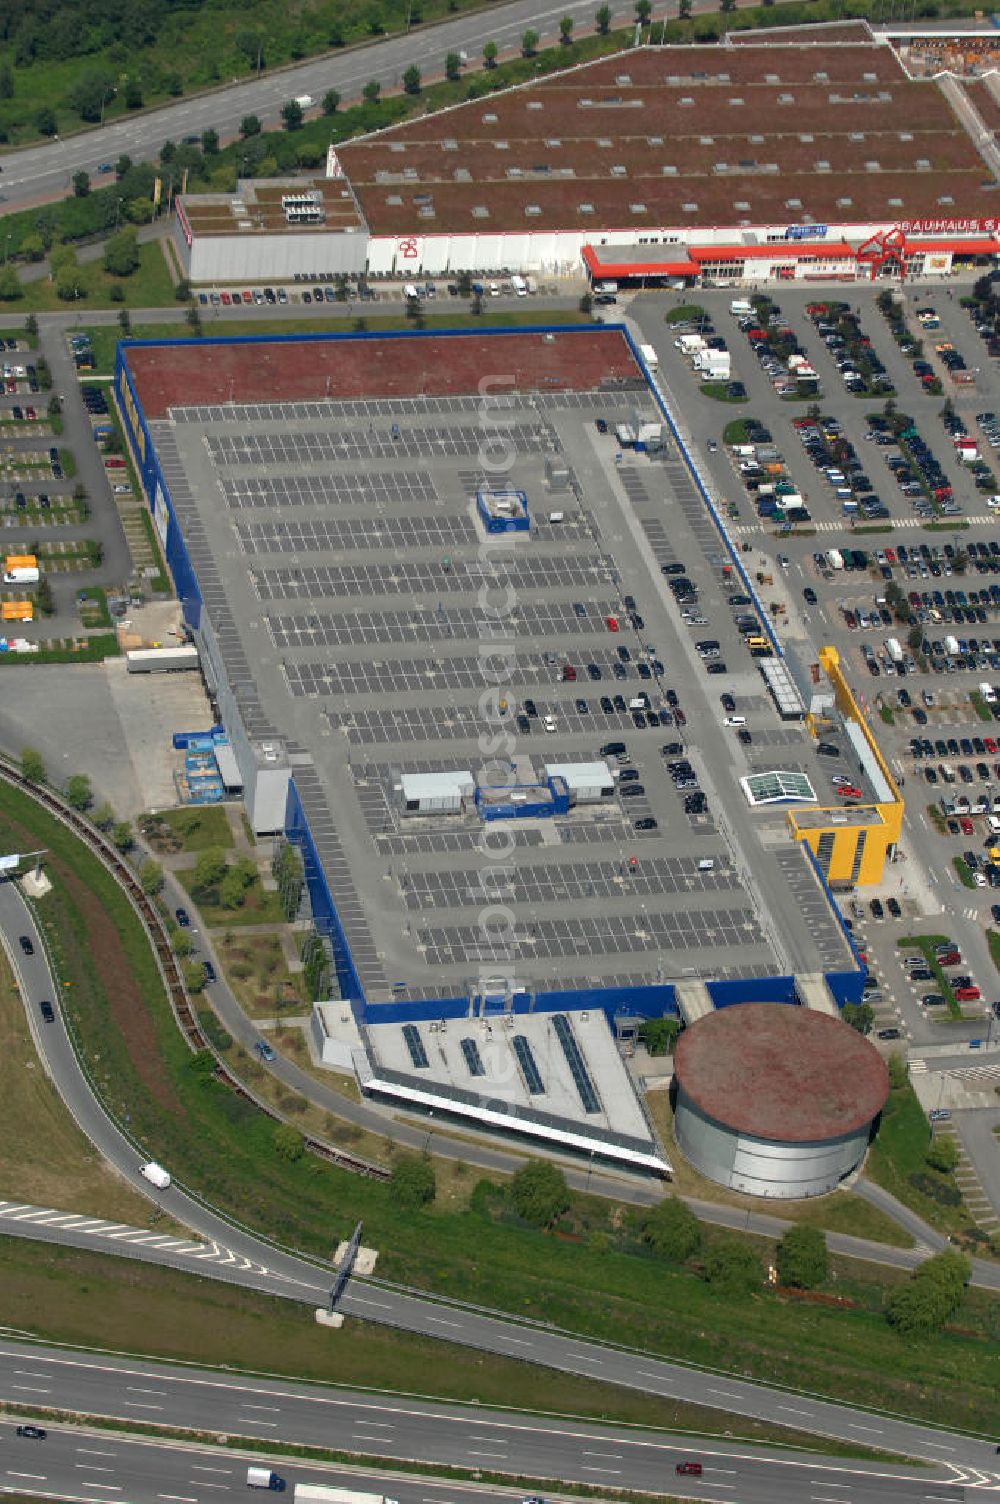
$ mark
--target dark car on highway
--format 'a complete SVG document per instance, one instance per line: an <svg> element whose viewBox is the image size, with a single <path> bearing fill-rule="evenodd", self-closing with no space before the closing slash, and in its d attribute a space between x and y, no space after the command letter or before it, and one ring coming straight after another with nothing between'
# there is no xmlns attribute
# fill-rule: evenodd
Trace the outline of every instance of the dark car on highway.
<svg viewBox="0 0 1000 1504"><path fill-rule="evenodd" d="M34 948L33 943L29 936L25 935L20 935L19 940L20 948L25 956L30 956L34 954Z"/></svg>

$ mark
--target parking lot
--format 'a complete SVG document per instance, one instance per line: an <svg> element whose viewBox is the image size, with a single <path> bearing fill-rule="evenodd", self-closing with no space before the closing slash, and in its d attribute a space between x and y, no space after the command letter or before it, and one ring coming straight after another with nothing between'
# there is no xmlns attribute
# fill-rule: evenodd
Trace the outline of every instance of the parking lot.
<svg viewBox="0 0 1000 1504"><path fill-rule="evenodd" d="M726 290L635 300L630 311L659 353L662 378L679 405L710 485L751 570L764 575L763 597L775 607L784 640L802 656L829 642L836 646L908 804L902 859L889 868L872 914L869 894L859 893L855 930L869 945L877 1026L928 1046L941 1037L942 1008L920 1001L938 988L911 985L896 955L896 941L910 932L944 933L960 943L965 973L984 995L961 1002L968 1023L951 1023L948 1037L961 1043L986 1031L983 1006L1000 992L985 937L1000 871L988 854L995 843L987 823L1000 790L1000 724L979 686L1000 687L1000 542L992 496L958 445L973 436L980 459L991 467L1000 449L1000 374L951 287L905 291L901 305L905 344L902 349L878 304L879 286L843 293L894 389L890 400L852 393L807 306L835 301L826 290L775 288L773 298L816 369L821 395L781 400L729 308L744 293ZM734 353L734 372L748 389L746 404L714 402L700 393L662 317L670 302L698 302ZM727 424L746 417L759 421L780 457L783 491L802 498L807 516L785 508L773 478L723 439ZM956 384L936 345L950 345L961 357ZM936 312L930 331L917 319L916 308Z"/></svg>
<svg viewBox="0 0 1000 1504"><path fill-rule="evenodd" d="M511 963L536 986L578 987L845 968L850 954L802 852L783 848L781 811L749 810L737 783L754 766L809 760L804 733L780 722L729 610L717 610L718 589L741 593L714 527L677 454L622 451L614 429L657 417L647 396L609 392L536 391L514 399L502 419L508 465L501 479L485 464L481 405L465 395L191 408L156 429L157 444L176 443L175 502L205 530L199 548L216 564L237 640L258 643L252 670L262 726L280 726L317 768L304 796L337 811L335 839L349 861L367 933L351 939L369 998L451 995L468 987L470 957L499 968ZM521 787L537 786L549 764L601 759L614 775L613 798L574 806L560 819L512 821L495 833L474 812L407 817L396 792L401 774L468 770L489 777L483 738L502 732ZM493 838L518 849L517 868L500 895L517 920L513 952L483 933L480 915ZM531 530L493 542L484 533L475 495L487 485L513 486L527 497ZM501 591L512 604L498 640L483 628L483 602ZM310 824L335 838L329 815L310 805ZM497 708L483 712L493 684Z"/></svg>

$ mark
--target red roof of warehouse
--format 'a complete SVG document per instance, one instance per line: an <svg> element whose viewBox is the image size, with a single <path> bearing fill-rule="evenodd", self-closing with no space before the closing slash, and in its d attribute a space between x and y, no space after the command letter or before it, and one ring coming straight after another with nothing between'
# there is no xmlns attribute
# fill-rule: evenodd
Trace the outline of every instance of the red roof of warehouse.
<svg viewBox="0 0 1000 1504"><path fill-rule="evenodd" d="M870 1043L838 1018L800 1006L760 1003L721 1008L703 1017L682 1032L675 1051L675 1072L680 1088L701 1112L733 1131L776 1142L818 1142L848 1134L873 1121L889 1094L886 1064Z"/></svg>
<svg viewBox="0 0 1000 1504"><path fill-rule="evenodd" d="M654 260L642 261L625 260L618 262L603 259L594 246L583 246L582 257L594 277L625 278L632 276L696 276L701 269L693 260L679 261Z"/></svg>
<svg viewBox="0 0 1000 1504"><path fill-rule="evenodd" d="M935 81L908 79L891 47L876 43L839 45L824 27L806 47L775 36L762 46L640 47L410 121L341 145L338 155L373 236L418 240L425 235L477 235L563 231L620 233L643 228L857 223L876 224L940 216L946 201L965 217L989 217L996 208L978 150Z"/></svg>
<svg viewBox="0 0 1000 1504"><path fill-rule="evenodd" d="M763 244L691 247L689 251L691 259L698 262L709 261L725 261L772 258L787 253L792 259L807 256L826 259L843 259L854 255L854 249L847 241L809 241L790 239Z"/></svg>
<svg viewBox="0 0 1000 1504"><path fill-rule="evenodd" d="M307 400L323 396L353 398L476 393L483 375L498 372L497 385L505 390L588 390L642 380L625 338L617 330L570 326L553 333L519 330L455 332L447 335L349 336L148 342L129 343L125 353L146 418L164 417L172 406L193 407L223 401L260 403Z"/></svg>

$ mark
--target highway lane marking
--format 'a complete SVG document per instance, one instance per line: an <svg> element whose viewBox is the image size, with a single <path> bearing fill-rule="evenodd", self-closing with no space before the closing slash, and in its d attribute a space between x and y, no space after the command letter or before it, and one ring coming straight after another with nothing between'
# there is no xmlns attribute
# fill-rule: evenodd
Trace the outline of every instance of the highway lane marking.
<svg viewBox="0 0 1000 1504"><path fill-rule="evenodd" d="M584 1362L597 1364L601 1364L603 1360L599 1358L590 1356L585 1354L583 1355L570 1355L571 1359L578 1362Z"/></svg>
<svg viewBox="0 0 1000 1504"><path fill-rule="evenodd" d="M519 1339L507 1336L505 1340L512 1344L531 1347L535 1344L525 1339Z"/></svg>
<svg viewBox="0 0 1000 1504"><path fill-rule="evenodd" d="M204 1471L221 1474L228 1476L232 1476L234 1470L229 1468L224 1468L206 1465L192 1464L192 1470Z"/></svg>
<svg viewBox="0 0 1000 1504"><path fill-rule="evenodd" d="M581 1470L594 1472L606 1475L611 1475L620 1476L621 1470L616 1470L606 1469L589 1465L581 1465Z"/></svg>
<svg viewBox="0 0 1000 1504"><path fill-rule="evenodd" d="M90 1486L94 1488L98 1488L113 1491L121 1491L123 1486L104 1483L96 1479ZM196 1501L192 1501L192 1504L196 1504Z"/></svg>
<svg viewBox="0 0 1000 1504"><path fill-rule="evenodd" d="M273 1413L280 1413L280 1407L277 1406L257 1404L246 1401L241 1401L241 1407L254 1410L265 1411Z"/></svg>
<svg viewBox="0 0 1000 1504"><path fill-rule="evenodd" d="M814 1504L845 1504L839 1497L835 1498L831 1498L828 1496L817 1496L813 1495L811 1498Z"/></svg>
<svg viewBox="0 0 1000 1504"><path fill-rule="evenodd" d="M158 1494L157 1497L164 1500L173 1501L173 1504L197 1504L197 1500L186 1496L178 1496L162 1494Z"/></svg>
<svg viewBox="0 0 1000 1504"><path fill-rule="evenodd" d="M872 1434L882 1434L882 1428L878 1428L852 1423L848 1423L848 1428L871 1433Z"/></svg>
<svg viewBox="0 0 1000 1504"><path fill-rule="evenodd" d="M392 1310L393 1308L390 1304L386 1303L377 1302L360 1298L355 1295L351 1297L350 1304L354 1305L369 1306L373 1308L385 1310Z"/></svg>
<svg viewBox="0 0 1000 1504"><path fill-rule="evenodd" d="M820 1486L835 1487L839 1489L846 1489L854 1485L838 1483L823 1479L810 1479L810 1486Z"/></svg>
<svg viewBox="0 0 1000 1504"><path fill-rule="evenodd" d="M15 1391L42 1394L51 1394L51 1388L44 1388L37 1386L11 1385L11 1389Z"/></svg>
<svg viewBox="0 0 1000 1504"><path fill-rule="evenodd" d="M776 1408L785 1412L808 1417L811 1413L802 1409L783 1405Z"/></svg>
<svg viewBox="0 0 1000 1504"><path fill-rule="evenodd" d="M141 1393L150 1395L165 1396L167 1391L160 1390L128 1385L125 1391L130 1392Z"/></svg>
<svg viewBox="0 0 1000 1504"><path fill-rule="evenodd" d="M203 1488L207 1487L213 1489L229 1491L230 1486L225 1484L217 1483L201 1480L189 1480L193 1486L198 1486Z"/></svg>
<svg viewBox="0 0 1000 1504"><path fill-rule="evenodd" d="M79 1447L75 1449L81 1454L88 1455L97 1455L107 1457L115 1457L116 1453L108 1451L84 1447Z"/></svg>
<svg viewBox="0 0 1000 1504"><path fill-rule="evenodd" d="M32 1371L18 1370L13 1370L15 1376L31 1377L36 1378L47 1378L51 1376L46 1373L41 1373Z"/></svg>
<svg viewBox="0 0 1000 1504"><path fill-rule="evenodd" d="M460 1324L443 1318L428 1316L427 1319L428 1323L438 1324L453 1328L458 1328Z"/></svg>
<svg viewBox="0 0 1000 1504"><path fill-rule="evenodd" d="M113 1472L113 1468L96 1464L82 1464L78 1463L73 1465L78 1469L100 1471L108 1473Z"/></svg>
<svg viewBox="0 0 1000 1504"><path fill-rule="evenodd" d="M386 1439L366 1433L352 1432L352 1441L365 1442L384 1443Z"/></svg>
<svg viewBox="0 0 1000 1504"><path fill-rule="evenodd" d="M379 1422L365 1418L360 1423L367 1424L372 1429L395 1429L393 1424L385 1422ZM478 1438L469 1438L473 1440Z"/></svg>
<svg viewBox="0 0 1000 1504"><path fill-rule="evenodd" d="M953 1453L957 1448L941 1443L928 1441L923 1444L938 1450L945 1450Z"/></svg>
<svg viewBox="0 0 1000 1504"><path fill-rule="evenodd" d="M622 1460L622 1454L611 1454L594 1451L584 1450L583 1455L587 1456L603 1458L613 1460Z"/></svg>
<svg viewBox="0 0 1000 1504"><path fill-rule="evenodd" d="M709 1387L707 1392L729 1399L740 1400L744 1397L733 1392L721 1390Z"/></svg>
<svg viewBox="0 0 1000 1504"><path fill-rule="evenodd" d="M29 1479L40 1481L47 1481L47 1475L38 1475L25 1472L19 1472L8 1469L7 1476Z"/></svg>
<svg viewBox="0 0 1000 1504"><path fill-rule="evenodd" d="M134 1408L143 1408L154 1411L162 1411L164 1407L157 1405L150 1404L142 1402L128 1401L123 1401L126 1406Z"/></svg>
<svg viewBox="0 0 1000 1504"><path fill-rule="evenodd" d="M506 1458L507 1452L500 1452L469 1449L467 1455L474 1456L480 1456L498 1458Z"/></svg>

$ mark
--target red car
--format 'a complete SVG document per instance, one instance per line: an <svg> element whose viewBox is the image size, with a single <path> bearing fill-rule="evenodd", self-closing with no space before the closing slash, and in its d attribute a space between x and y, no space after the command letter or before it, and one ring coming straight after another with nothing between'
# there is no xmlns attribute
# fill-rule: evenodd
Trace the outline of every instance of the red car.
<svg viewBox="0 0 1000 1504"><path fill-rule="evenodd" d="M947 967L956 966L962 964L961 954L956 950L939 954L936 958L938 963L942 967Z"/></svg>
<svg viewBox="0 0 1000 1504"><path fill-rule="evenodd" d="M124 458L120 456L109 456L104 460L105 467L109 469L121 469L126 467L126 462Z"/></svg>
<svg viewBox="0 0 1000 1504"><path fill-rule="evenodd" d="M961 817L959 822L961 831L966 836L973 834L973 826L971 820L967 817Z"/></svg>
<svg viewBox="0 0 1000 1504"><path fill-rule="evenodd" d="M686 1476L701 1476L703 1472L703 1467L700 1462L692 1461L685 1461L677 1464L675 1470L676 1474Z"/></svg>
<svg viewBox="0 0 1000 1504"><path fill-rule="evenodd" d="M606 618L606 626L609 631L617 633L620 629L617 617L611 615Z"/></svg>
<svg viewBox="0 0 1000 1504"><path fill-rule="evenodd" d="M852 784L842 784L837 787L836 792L839 797L846 798L862 798L862 788Z"/></svg>
<svg viewBox="0 0 1000 1504"><path fill-rule="evenodd" d="M991 737L984 738L984 746L987 753L993 756L997 751L998 745L995 739Z"/></svg>
<svg viewBox="0 0 1000 1504"><path fill-rule="evenodd" d="M242 293L242 300L244 304L251 304L253 301L253 297L252 292L248 290L244 290Z"/></svg>
<svg viewBox="0 0 1000 1504"><path fill-rule="evenodd" d="M964 1002L977 1000L982 996L979 987L975 985L954 988L954 995L956 1000Z"/></svg>
<svg viewBox="0 0 1000 1504"><path fill-rule="evenodd" d="M222 306L230 306L232 301L229 291L223 291L220 295Z"/></svg>

